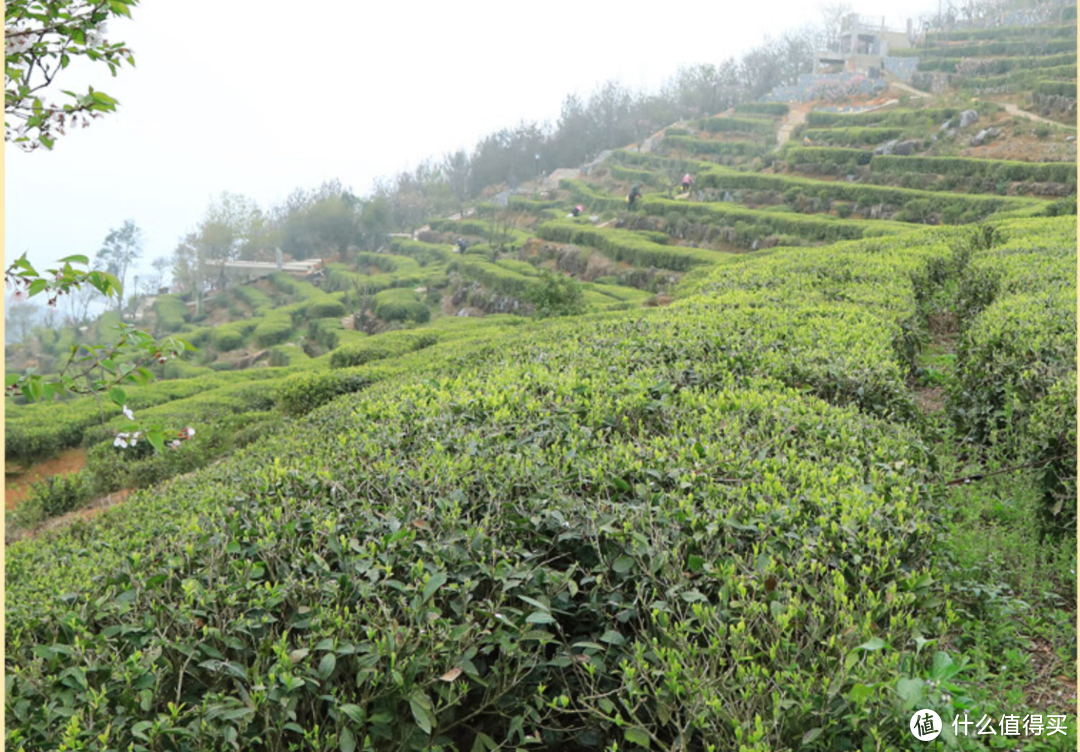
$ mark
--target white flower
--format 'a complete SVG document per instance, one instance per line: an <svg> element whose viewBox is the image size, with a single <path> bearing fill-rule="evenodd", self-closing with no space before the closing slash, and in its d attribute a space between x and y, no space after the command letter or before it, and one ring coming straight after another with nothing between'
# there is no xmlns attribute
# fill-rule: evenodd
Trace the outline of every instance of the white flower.
<svg viewBox="0 0 1080 752"><path fill-rule="evenodd" d="M114 441L114 447L127 448L128 444L126 440L129 434L123 433L118 433Z"/></svg>
<svg viewBox="0 0 1080 752"><path fill-rule="evenodd" d="M175 448L179 448L181 443L179 440L174 440L171 442L171 446L175 449Z"/></svg>
<svg viewBox="0 0 1080 752"><path fill-rule="evenodd" d="M190 438L194 437L195 433L196 433L194 428L188 427L186 430L188 438Z"/></svg>
<svg viewBox="0 0 1080 752"><path fill-rule="evenodd" d="M30 48L32 44L31 40L25 35L21 35L16 37L5 39L6 55L20 54Z"/></svg>
<svg viewBox="0 0 1080 752"><path fill-rule="evenodd" d="M14 302L20 302L24 301L28 299L28 293L24 290L16 290L13 295Z"/></svg>
<svg viewBox="0 0 1080 752"><path fill-rule="evenodd" d="M122 411L125 417L129 420L134 420L133 412L127 407L126 403L123 407Z"/></svg>

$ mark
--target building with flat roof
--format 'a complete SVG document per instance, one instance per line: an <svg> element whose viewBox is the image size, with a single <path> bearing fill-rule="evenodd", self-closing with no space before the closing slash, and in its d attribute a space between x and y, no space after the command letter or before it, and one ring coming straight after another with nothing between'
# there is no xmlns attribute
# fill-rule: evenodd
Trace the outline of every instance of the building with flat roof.
<svg viewBox="0 0 1080 752"><path fill-rule="evenodd" d="M816 56L815 73L824 74L845 72L858 73L874 78L882 77L889 67L887 59L893 50L910 49L917 40L916 33L912 20L908 18L906 30L891 29L886 26L884 17L872 17L851 13L843 19L839 35L829 50L820 51Z"/></svg>

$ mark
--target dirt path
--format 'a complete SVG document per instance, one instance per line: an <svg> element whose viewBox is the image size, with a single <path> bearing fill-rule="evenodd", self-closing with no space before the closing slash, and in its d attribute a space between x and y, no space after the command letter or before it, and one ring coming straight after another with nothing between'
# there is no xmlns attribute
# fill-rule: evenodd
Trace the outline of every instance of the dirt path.
<svg viewBox="0 0 1080 752"><path fill-rule="evenodd" d="M1014 104L1002 102L1001 105L1010 115L1024 117L1042 123L1053 125L1063 125L1052 120L1044 118L1033 113L1020 109Z"/></svg>
<svg viewBox="0 0 1080 752"><path fill-rule="evenodd" d="M124 489L99 498L84 507L46 520L33 528L23 529L5 530L5 544L10 544L16 541L35 537L44 532L66 526L78 520L87 520L112 507L124 502L134 490Z"/></svg>
<svg viewBox="0 0 1080 752"><path fill-rule="evenodd" d="M795 127L805 122L809 108L806 106L800 106L792 105L787 117L784 123L777 132L777 145L782 146L791 138L791 134Z"/></svg>
<svg viewBox="0 0 1080 752"><path fill-rule="evenodd" d="M5 476L5 504L7 509L12 509L28 495L31 484L49 477L74 473L86 466L86 451L82 449L70 449L62 452L59 456L33 465L23 472Z"/></svg>
<svg viewBox="0 0 1080 752"><path fill-rule="evenodd" d="M1034 121L1051 125L1062 125L1061 123L1042 117L1034 113L1021 109L1014 104L1005 102L998 102L1009 114L1015 117L1023 117ZM918 97L927 98L932 96L916 89L905 83L895 81L890 84L896 88L912 94Z"/></svg>
<svg viewBox="0 0 1080 752"><path fill-rule="evenodd" d="M889 85L912 95L915 98L933 98L932 94L919 90L905 83L898 81L891 81Z"/></svg>

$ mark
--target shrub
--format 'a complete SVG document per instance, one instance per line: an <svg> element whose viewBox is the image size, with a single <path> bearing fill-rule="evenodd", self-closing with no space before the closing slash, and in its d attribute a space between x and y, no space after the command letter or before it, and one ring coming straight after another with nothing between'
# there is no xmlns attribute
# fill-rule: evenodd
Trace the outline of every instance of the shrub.
<svg viewBox="0 0 1080 752"><path fill-rule="evenodd" d="M375 315L384 321L390 322L392 321L424 323L430 319L430 311L425 303L419 299L418 295L411 290L396 288L379 292L375 296Z"/></svg>
<svg viewBox="0 0 1080 752"><path fill-rule="evenodd" d="M369 385L373 381L356 373L347 371L321 371L291 375L283 380L275 393L275 401L286 414L296 416L305 414L343 394L359 391Z"/></svg>
<svg viewBox="0 0 1080 752"><path fill-rule="evenodd" d="M81 508L92 500L94 492L90 474L85 468L74 473L46 478L31 485L28 496L10 514L9 520L16 526L26 528L37 524L47 519Z"/></svg>
<svg viewBox="0 0 1080 752"><path fill-rule="evenodd" d="M412 258L422 267L441 262L448 262L454 254L447 245L439 245L401 238L393 238L391 242L391 248L395 253Z"/></svg>
<svg viewBox="0 0 1080 752"><path fill-rule="evenodd" d="M815 143L847 145L858 145L862 144L871 145L880 144L892 139L898 139L903 133L903 128L867 127L847 127L849 128L807 129L803 134Z"/></svg>
<svg viewBox="0 0 1080 752"><path fill-rule="evenodd" d="M273 306L273 302L270 297L257 288L251 285L244 285L234 288L233 293L240 299L247 303L251 309L253 314L257 316L268 312Z"/></svg>
<svg viewBox="0 0 1080 752"><path fill-rule="evenodd" d="M957 300L965 325L957 351L957 374L949 394L949 411L958 430L972 441L995 448L1016 463L1030 462L1043 468L1042 533L1059 536L1064 529L1075 533L1076 423L1076 254L1075 223L1067 219L1004 223L1006 239L976 252L962 274Z"/></svg>
<svg viewBox="0 0 1080 752"><path fill-rule="evenodd" d="M1077 94L1077 83L1074 81L1040 81L1035 85L1034 92L1038 94L1062 96L1076 98Z"/></svg>
<svg viewBox="0 0 1080 752"><path fill-rule="evenodd" d="M577 315L585 311L585 303L581 284L571 277L553 273L546 269L541 269L539 283L528 290L526 298L534 307L534 314L540 318L559 316Z"/></svg>
<svg viewBox="0 0 1080 752"><path fill-rule="evenodd" d="M835 147L812 147L788 146L782 153L782 158L790 165L797 167L808 164L820 165L832 167L840 167L853 168L871 163L872 152L862 149Z"/></svg>
<svg viewBox="0 0 1080 752"><path fill-rule="evenodd" d="M340 318L326 318L312 320L309 325L309 333L319 345L321 347L326 350L332 350L338 346L338 332L345 330Z"/></svg>
<svg viewBox="0 0 1080 752"><path fill-rule="evenodd" d="M719 141L705 140L689 137L665 135L662 143L665 148L682 150L697 154L720 154L738 156L752 156L762 154L768 150L767 146L755 142L743 141ZM648 173L649 177L638 181L647 184L656 182L657 176L653 173Z"/></svg>
<svg viewBox="0 0 1080 752"><path fill-rule="evenodd" d="M158 332L167 333L180 332L183 328L185 323L191 318L187 307L181 299L175 295L168 294L158 296L151 307L156 317L156 327Z"/></svg>
<svg viewBox="0 0 1080 752"><path fill-rule="evenodd" d="M654 266L659 268L680 271L688 269L695 265L716 263L723 257L712 251L701 249L662 245L631 231L596 227L567 220L558 220L541 224L536 231L539 237L557 242L572 243L594 247L613 259L645 267ZM652 199L642 199L644 206ZM682 205L686 202L668 202Z"/></svg>
<svg viewBox="0 0 1080 752"><path fill-rule="evenodd" d="M309 304L306 311L308 318L314 319L339 318L346 316L346 311L345 307L342 303L327 296Z"/></svg>
<svg viewBox="0 0 1080 752"><path fill-rule="evenodd" d="M256 344L262 347L268 347L285 342L293 332L294 327L291 310L278 309L263 318L254 329L254 337Z"/></svg>
<svg viewBox="0 0 1080 752"><path fill-rule="evenodd" d="M255 321L250 322L233 322L213 329L210 338L214 348L221 352L225 352L237 349L243 345L245 334L251 332L257 325Z"/></svg>
<svg viewBox="0 0 1080 752"><path fill-rule="evenodd" d="M876 155L869 161L871 173L928 173L952 176L975 177L992 180L1071 183L1075 184L1077 179L1076 164L1072 162L1050 162L1040 163L953 157L904 156Z"/></svg>
<svg viewBox="0 0 1080 752"><path fill-rule="evenodd" d="M844 113L824 111L811 111L807 116L806 123L810 128L824 126L838 126L844 128L863 126L907 127L912 125L937 124L956 116L962 110L958 108L927 108L925 109L914 109L892 110L884 109L861 113Z"/></svg>
<svg viewBox="0 0 1080 752"><path fill-rule="evenodd" d="M711 132L741 132L745 133L771 135L776 131L776 125L772 119L763 118L759 119L728 117L711 117L698 120L699 127L703 130Z"/></svg>

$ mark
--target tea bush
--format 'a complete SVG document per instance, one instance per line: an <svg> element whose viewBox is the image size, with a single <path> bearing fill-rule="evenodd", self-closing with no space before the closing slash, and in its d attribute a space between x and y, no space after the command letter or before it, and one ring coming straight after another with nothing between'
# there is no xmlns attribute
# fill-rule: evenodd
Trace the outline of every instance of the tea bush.
<svg viewBox="0 0 1080 752"><path fill-rule="evenodd" d="M787 146L780 156L790 165L797 168L803 165L812 164L832 167L844 167L849 169L869 164L873 156L871 151L860 149L837 147L809 147Z"/></svg>
<svg viewBox="0 0 1080 752"><path fill-rule="evenodd" d="M441 262L448 262L454 255L448 246L428 243L401 238L392 238L391 243L391 248L395 253L412 258L422 267Z"/></svg>
<svg viewBox="0 0 1080 752"><path fill-rule="evenodd" d="M374 743L468 749L481 733L499 742L538 732L556 747L651 738L670 746L682 730L703 741L791 747L816 728L840 737L866 732L846 725L829 703L831 678L844 666L841 692L895 677L898 655L856 649L884 629L899 646L918 624L918 578L931 532L922 483L925 453L914 434L788 390L755 369L756 358L738 346L753 336L689 302L647 317L574 320L514 345L471 354L484 364L446 363L444 375L378 384L309 415L305 429L271 438L224 463L127 502L124 515L107 514L92 526L115 543L94 555L93 570L110 570L109 582L92 579L75 528L32 546L14 547L9 560L9 650L14 658L7 715L28 748L70 726L70 715L40 700L38 688L74 675L70 707L84 707L91 687L105 689L93 717L81 712L76 736L89 745L111 723L110 744L145 746L166 729L195 748L235 741L283 749L319 725L317 747L336 747L369 737ZM41 631L55 602L88 652L69 653ZM849 358L865 343L847 342L832 319L841 339L822 349ZM877 732L900 741L903 728L890 718ZM781 711L769 699L779 686L792 695ZM888 715L891 699L860 699ZM771 656L767 674L754 656Z"/></svg>
<svg viewBox="0 0 1080 752"><path fill-rule="evenodd" d="M698 125L701 130L712 132L737 132L770 135L776 131L776 123L771 119L763 118L759 119L728 117L710 117L699 120Z"/></svg>
<svg viewBox="0 0 1080 752"><path fill-rule="evenodd" d="M257 328L257 322L253 320L244 320L227 323L213 329L210 337L210 341L215 349L221 352L235 350L242 346L247 335Z"/></svg>
<svg viewBox="0 0 1080 752"><path fill-rule="evenodd" d="M151 307L155 314L157 331L165 333L181 332L186 322L190 319L188 308L177 295L158 295Z"/></svg>
<svg viewBox="0 0 1080 752"><path fill-rule="evenodd" d="M748 141L717 141L697 139L690 137L665 135L662 144L664 148L673 149L679 149L696 154L719 154L739 156L753 156L761 154L768 150L765 145Z"/></svg>
<svg viewBox="0 0 1080 752"><path fill-rule="evenodd" d="M822 111L812 111L807 114L806 122L810 127L837 126L844 128L858 126L882 126L905 127L931 122L937 124L954 117L959 114L961 108L936 108L893 110L883 109L862 113L845 113Z"/></svg>
<svg viewBox="0 0 1080 752"><path fill-rule="evenodd" d="M949 410L958 429L974 442L997 448L1013 461L1038 463L1044 469L1044 491L1041 525L1044 533L1059 535L1076 529L1076 402L1076 245L1075 222L1069 219L1003 223L1004 238L995 246L975 252L961 277L958 303L966 323L957 350L957 376L949 395Z"/></svg>
<svg viewBox="0 0 1080 752"><path fill-rule="evenodd" d="M292 312L284 309L277 309L261 319L254 330L254 339L256 344L261 347L268 347L285 342L292 335L294 328Z"/></svg>
<svg viewBox="0 0 1080 752"><path fill-rule="evenodd" d="M273 306L273 302L271 298L255 286L251 285L242 285L233 289L233 294L238 298L248 304L251 309L253 315L257 316L267 313Z"/></svg>
<svg viewBox="0 0 1080 752"><path fill-rule="evenodd" d="M307 317L311 319L340 318L346 314L346 310L341 301L326 296L325 298L321 298L309 304L306 310Z"/></svg>
<svg viewBox="0 0 1080 752"><path fill-rule="evenodd" d="M810 128L804 131L803 135L809 138L815 143L852 146L859 145L877 145L893 139L899 139L903 134L903 128L871 127L836 127L832 128Z"/></svg>
<svg viewBox="0 0 1080 752"><path fill-rule="evenodd" d="M716 263L724 257L719 253L702 249L662 245L631 231L607 228L597 228L592 225L565 220L557 220L541 224L536 230L538 237L558 242L585 245L595 248L611 258L644 267L651 266L679 271L685 270L695 265ZM660 199L642 198L642 204L646 207L652 202Z"/></svg>
<svg viewBox="0 0 1080 752"><path fill-rule="evenodd" d="M396 288L376 293L374 314L384 321L409 321L417 323L426 323L430 318L430 310L418 297L416 293L411 290Z"/></svg>
<svg viewBox="0 0 1080 752"><path fill-rule="evenodd" d="M30 527L45 520L83 507L93 499L94 489L90 473L83 469L70 474L48 477L31 485L28 495L13 511L8 513L8 521L12 526L24 528Z"/></svg>
<svg viewBox="0 0 1080 752"><path fill-rule="evenodd" d="M1077 180L1076 164L1072 162L1045 162L1039 163L953 157L899 156L875 155L869 162L871 172L906 173L910 172L985 178L991 180L1071 183L1075 184Z"/></svg>
<svg viewBox="0 0 1080 752"><path fill-rule="evenodd" d="M643 200L643 208L648 214L663 216L673 214L739 228L744 226L747 230L745 235L751 237L763 237L772 234L788 234L812 240L830 241L899 233L910 231L911 227L900 222L859 220L842 220L827 216L809 216L792 213L785 214L744 208L736 204L720 202L707 203L691 202L648 197Z"/></svg>

